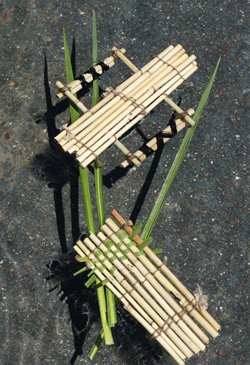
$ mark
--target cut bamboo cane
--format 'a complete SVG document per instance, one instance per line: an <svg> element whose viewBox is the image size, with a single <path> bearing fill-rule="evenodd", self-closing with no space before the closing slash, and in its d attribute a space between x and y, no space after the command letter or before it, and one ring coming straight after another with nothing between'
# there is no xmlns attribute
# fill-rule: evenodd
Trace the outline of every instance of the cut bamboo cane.
<svg viewBox="0 0 250 365"><path fill-rule="evenodd" d="M158 63L158 58L155 58L152 60L138 71L131 76L120 85L116 89L117 92L121 92L125 89L140 77L151 69L154 65ZM97 104L92 108L83 116L82 116L73 124L68 127L71 127L71 129L74 124L74 128L75 127L79 125L95 112L101 108L115 96L113 94L109 94ZM171 45L158 55L159 59L164 57L172 51L175 48ZM66 131L62 131L56 138L58 142L63 139L66 135ZM182 48L179 44L178 46L174 47L179 50Z"/></svg>
<svg viewBox="0 0 250 365"><path fill-rule="evenodd" d="M132 153L118 140L116 140L115 145L127 156L132 156L132 155ZM131 162L137 167L138 167L142 164L141 163L137 158L133 157L131 159Z"/></svg>
<svg viewBox="0 0 250 365"><path fill-rule="evenodd" d="M149 247L145 247L144 250L145 252L156 265L161 267L162 272L171 280L174 285L170 284L163 275L159 273L158 277L167 290L174 292L172 293L181 300L181 304L184 306L189 302L195 302L196 300L192 294L188 290L175 276L162 262L152 251ZM196 320L201 319L195 314L197 313L201 315L214 329L216 331L212 331L208 326L209 332L213 338L218 337L218 332L217 332L220 328L220 326L210 314L205 310L201 310L197 304L195 307L196 311L194 310L192 314ZM125 230L129 234L131 234L132 228L127 226L124 220L118 213L116 210L113 210L111 214L115 219ZM137 234L134 238L135 242L139 245L143 242ZM201 324L203 328L208 329Z"/></svg>
<svg viewBox="0 0 250 365"><path fill-rule="evenodd" d="M90 125L90 131L94 128L104 120L107 120L107 117L114 115L116 111L124 102L120 96L114 96L112 92L110 96L109 94L104 100L109 97L108 103L106 103L93 114L93 107L92 110L92 115L88 119L82 116L72 125L74 130L74 134L81 132L78 136L79 140L80 139L89 132L89 128L85 128ZM162 79L162 67L166 70L166 65L162 66L162 62L160 61L154 65L154 66L144 73L137 79L123 90L123 94L129 97L136 97L135 94L136 92L140 91L139 97L141 96L145 90L145 93L149 87L148 82L151 82L151 86L155 81L153 72L157 72L157 80ZM164 60L167 59L172 65L177 67L181 61L188 57L183 55L184 50L177 46L169 51L163 58ZM71 145L72 147L75 141L67 142L63 148L67 151ZM121 91L121 87L119 87L114 91L120 93ZM85 121L84 126L79 125L79 121ZM100 101L97 105L102 105L104 101ZM167 73L171 72L171 68L168 68ZM144 88L141 92L141 85L144 85ZM120 111L115 115L119 115ZM96 119L97 123L93 123ZM181 54L184 57L180 58ZM64 144L62 140L61 145ZM82 132L83 126L84 130Z"/></svg>
<svg viewBox="0 0 250 365"><path fill-rule="evenodd" d="M119 231L119 229L111 219L107 219L106 222L109 227L105 226L107 225L102 226L102 229L108 237L110 237L115 244L119 244L119 248L122 252L126 252L127 257L135 267L139 270L140 274L138 278L144 282L145 282L144 277L150 285L150 291L153 296L158 302L165 310L173 321L174 323L173 328L176 332L184 341L191 349L196 354L201 350L205 350L205 346L199 339L185 324L183 320L196 332L202 335L203 339L206 338L206 342L208 342L208 338L202 332L199 328L175 301L172 297L159 283L143 264L145 260L144 256L140 258L139 257L140 261L135 257L134 253L139 251L137 247L130 245L129 250L126 248L129 248L125 245L131 242L128 238L127 241L123 239L124 244L122 245L120 244L121 240L115 234L113 228L117 227ZM176 323L177 323L182 332L176 331ZM101 239L101 233L97 235ZM124 259L124 266L126 262ZM147 290L149 291L147 284ZM183 336L183 332L186 334ZM127 251L131 250L131 252Z"/></svg>
<svg viewBox="0 0 250 365"><path fill-rule="evenodd" d="M146 328L151 335L159 328L156 324L131 296L107 270L102 271L102 273L98 270L96 270L95 273L99 278L102 282L107 278L111 281L105 284L116 296L123 304L126 310ZM184 361L185 357L183 354L173 343L166 335L162 333L161 335L156 337L157 341L161 344L178 363L184 365L183 359ZM81 249L75 245L74 248L78 254L82 257L88 257L91 261L86 263L90 269L94 269L95 267L99 268L103 265L98 261L95 266L92 262L97 261L93 254L80 242ZM132 306L129 304L131 302Z"/></svg>
<svg viewBox="0 0 250 365"><path fill-rule="evenodd" d="M93 131L93 124L91 127L92 131L87 128L76 137L84 146L89 140L88 147L94 144L94 142L98 141L97 146L101 145L100 140L103 141L102 136L107 139L107 132L112 129L113 135L120 129L117 129L117 125L122 126L127 124L127 122L131 120L138 115L145 114L142 108L144 109L158 98L159 100L156 105L164 99L166 95L162 95L166 90L170 92L182 83L182 78L185 78L188 73L193 70L193 73L196 69L196 63L192 63L179 72L180 76L174 71L168 75L157 84L149 88L151 89L145 89L146 92L138 99L135 106L129 99L117 113L113 113L111 116L101 123L97 125ZM83 147L77 151L78 161L81 162L86 158L87 151L84 155L84 153L87 149L86 147ZM75 151L76 145L67 151L71 153ZM87 135L83 139L79 140L83 135ZM63 149L66 149L65 145ZM160 86L163 84L162 88ZM186 65L186 62L183 64ZM116 129L116 132L113 130ZM181 68L185 66L181 66ZM121 110L123 110L121 114ZM67 145L71 144L69 143Z"/></svg>
<svg viewBox="0 0 250 365"><path fill-rule="evenodd" d="M82 89L82 82L79 80L74 80L74 81L67 85L68 89L70 90L72 94L74 94L80 90ZM110 68L114 66L115 65L114 61L115 57L114 56L110 56L105 59L104 59L103 63ZM86 72L80 76L83 78L84 78L87 83L91 83L93 80L93 75L90 73ZM101 65L97 65L94 67L95 71L99 74L101 74L103 73L103 69ZM64 92L61 92L59 91L57 95L58 98L60 99L66 95ZM122 54L126 52L127 51L123 48L119 50L121 53ZM59 90L60 90L61 86L58 86Z"/></svg>
<svg viewBox="0 0 250 365"><path fill-rule="evenodd" d="M107 141L105 144L102 138L101 142L99 139L97 146L101 146L98 148L95 144L96 150L96 154L98 155L111 145L117 138L119 138L127 131L131 128L139 121L144 117L140 112L141 112L140 108L137 108L136 112L131 115L126 116L122 121L122 123L118 124L112 131L111 133L107 133L105 137ZM175 82L174 86L173 86L166 90L166 86L160 89L149 98L146 102L140 104L145 107L145 112L148 113L157 105L163 100L165 96L160 94L163 92L167 92L168 94L182 83L182 78L181 81L177 75L171 82L171 83ZM86 154L89 155L88 151L85 155L81 155L78 159L82 166L86 166L94 160L93 156L86 158ZM192 73L196 71L197 67L194 63L193 69L192 67L183 77L185 79L189 77ZM134 115L140 113L137 117L134 118ZM147 107L145 106L150 105Z"/></svg>
<svg viewBox="0 0 250 365"><path fill-rule="evenodd" d="M154 137L148 142L146 143L146 147L155 152L158 148L158 135L162 135L171 133L171 128L172 127L168 126L164 129ZM143 146L142 148L133 153L133 154L136 158L142 162L146 159L148 155L143 152ZM176 129L178 134L183 128L185 128L186 124L182 119L178 118L175 121ZM124 168L125 168L129 165L129 161L125 160L119 165ZM167 137L163 137L162 139L161 137L161 143L165 143L169 141L171 138ZM187 113L191 116L193 115L195 111L191 108L187 110Z"/></svg>
<svg viewBox="0 0 250 365"><path fill-rule="evenodd" d="M163 310L162 316L158 315L158 311L162 312L161 311L160 307L155 301L148 293L147 291L143 289L139 282L134 278L126 268L101 242L95 235L91 234L89 237L84 240L84 244L96 255L97 247L104 253L100 256L98 251L98 258L110 271L112 268L112 264L115 266L118 270L114 270L113 274L117 281L123 286L125 290L129 292L134 299L138 302L149 315L161 328L165 328L165 323L162 317L165 317L165 322L168 318L166 314ZM168 336L183 353L188 358L194 354L192 352L178 336L173 332L172 328L167 326L167 332ZM111 264L108 259L113 260ZM106 257L104 255L106 251ZM126 280L127 278L129 282Z"/></svg>
<svg viewBox="0 0 250 365"><path fill-rule="evenodd" d="M138 69L120 50L115 47L113 47L112 50L115 57L117 57L125 63L132 71L137 72L138 70Z"/></svg>
<svg viewBox="0 0 250 365"><path fill-rule="evenodd" d="M168 95L167 94L164 100L178 113L181 114L185 115L184 116L185 121L191 125L192 126L196 125L195 124L195 121L187 114L189 113L186 113L175 103L170 99Z"/></svg>
<svg viewBox="0 0 250 365"><path fill-rule="evenodd" d="M84 113L88 110L82 102L74 96L68 87L64 85L59 81L57 81L56 84L59 88L61 88L65 89L64 93L76 106L79 109Z"/></svg>

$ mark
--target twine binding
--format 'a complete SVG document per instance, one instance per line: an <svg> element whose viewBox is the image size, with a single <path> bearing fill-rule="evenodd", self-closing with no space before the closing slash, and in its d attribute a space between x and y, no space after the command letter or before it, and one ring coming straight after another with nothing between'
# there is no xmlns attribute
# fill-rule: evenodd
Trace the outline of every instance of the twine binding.
<svg viewBox="0 0 250 365"><path fill-rule="evenodd" d="M125 101L131 101L132 105L136 108L140 108L143 110L139 113L142 114L145 116L149 113L146 111L146 107L142 105L137 103L135 99L133 97L129 97L125 94L122 92L118 91L112 87L111 86L107 88L106 87L106 92L102 94L105 96L106 96L111 93L113 93L114 96L118 96Z"/></svg>
<svg viewBox="0 0 250 365"><path fill-rule="evenodd" d="M99 78L104 72L108 71L110 67L105 63L103 61L99 61L94 67L92 67L87 71L80 75L75 78L75 80L78 80L83 84L87 82L85 76L83 75L90 74L91 74L93 78L93 80L92 81ZM96 68L97 66L101 66L102 72L100 73L96 71Z"/></svg>
<svg viewBox="0 0 250 365"><path fill-rule="evenodd" d="M66 137L68 141L74 139L79 143L93 154L96 160L98 168L102 166L102 163L99 156L88 146L85 144L75 136L73 132L68 128L67 124L64 124L62 127L62 129L66 131Z"/></svg>
<svg viewBox="0 0 250 365"><path fill-rule="evenodd" d="M163 62L165 64L170 67L177 72L177 74L181 77L184 82L184 84L186 84L186 80L182 75L180 72L181 71L178 71L176 67L175 67L171 64L161 58L157 55L154 55L153 58L157 58L158 60Z"/></svg>

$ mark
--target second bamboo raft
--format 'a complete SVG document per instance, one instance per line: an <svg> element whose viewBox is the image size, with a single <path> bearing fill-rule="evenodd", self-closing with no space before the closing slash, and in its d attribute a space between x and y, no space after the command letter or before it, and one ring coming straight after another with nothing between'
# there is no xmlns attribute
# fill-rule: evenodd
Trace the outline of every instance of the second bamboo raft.
<svg viewBox="0 0 250 365"><path fill-rule="evenodd" d="M127 311L138 320L151 335L155 339L165 348L178 364L184 364L185 360L205 349L209 341L208 334L213 338L217 337L220 326L206 310L200 306L199 300L188 291L167 267L165 263L160 260L147 245L147 242L143 242L137 234L137 229L130 228L117 212L113 210L112 214L121 227L116 224L112 219L108 218L97 235L91 234L83 242L79 240L74 248L79 255L89 260L85 263L101 281L105 285L109 288L122 303Z"/></svg>

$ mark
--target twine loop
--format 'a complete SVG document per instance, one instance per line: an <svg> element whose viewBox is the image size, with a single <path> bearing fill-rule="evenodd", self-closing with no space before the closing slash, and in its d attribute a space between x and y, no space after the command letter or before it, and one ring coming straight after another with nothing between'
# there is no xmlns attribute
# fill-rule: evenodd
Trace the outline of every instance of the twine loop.
<svg viewBox="0 0 250 365"><path fill-rule="evenodd" d="M88 146L85 144L75 136L75 134L71 131L67 125L68 124L64 124L62 127L62 129L66 131L66 137L68 141L75 139L77 142L78 143L82 145L82 147L84 147L91 152L94 156L95 157L97 166L100 167L102 166L102 163L99 156Z"/></svg>

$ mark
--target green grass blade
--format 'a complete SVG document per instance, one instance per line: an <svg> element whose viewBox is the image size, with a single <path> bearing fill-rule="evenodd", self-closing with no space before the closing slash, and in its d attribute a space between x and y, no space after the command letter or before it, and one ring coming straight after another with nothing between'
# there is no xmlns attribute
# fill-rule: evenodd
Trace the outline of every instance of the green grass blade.
<svg viewBox="0 0 250 365"><path fill-rule="evenodd" d="M78 271L74 273L74 276L76 276L82 273L83 272L87 271L88 269L89 271L88 267L85 267L83 268Z"/></svg>
<svg viewBox="0 0 250 365"><path fill-rule="evenodd" d="M153 249L152 252L156 255L162 253L162 249Z"/></svg>
<svg viewBox="0 0 250 365"><path fill-rule="evenodd" d="M103 185L102 170L100 166L98 166L96 160L94 163L94 170L95 188L96 200L98 216L99 226L99 228L104 224L105 220L105 208L103 190Z"/></svg>
<svg viewBox="0 0 250 365"><path fill-rule="evenodd" d="M177 154L171 167L161 190L151 213L147 221L143 231L141 235L141 239L144 240L149 236L153 228L162 206L165 198L181 165L188 147L190 143L198 122L203 111L208 98L219 66L220 58L213 73L203 94L196 111L193 119L196 123L193 127L189 127L182 142Z"/></svg>
<svg viewBox="0 0 250 365"><path fill-rule="evenodd" d="M88 171L86 167L85 168L79 167L79 169L81 184L83 196L85 212L87 221L88 231L94 233L95 233L94 223L93 216L91 200L89 184Z"/></svg>
<svg viewBox="0 0 250 365"><path fill-rule="evenodd" d="M94 225L91 200L89 185L89 181L87 168L79 167L80 178L81 182L83 197L86 216L88 228L88 231L94 233ZM65 30L63 27L64 46L65 60L66 73L67 83L68 84L74 80L74 78L71 61ZM75 122L79 117L79 113L76 108L74 104L70 102L70 107L71 123Z"/></svg>
<svg viewBox="0 0 250 365"><path fill-rule="evenodd" d="M74 79L74 78L71 61L69 49L66 36L65 28L63 28L64 48L65 59L66 73L67 84L71 83ZM79 118L79 113L75 105L69 100L70 108L71 120L71 124Z"/></svg>
<svg viewBox="0 0 250 365"><path fill-rule="evenodd" d="M100 166L98 166L98 164L95 160L94 165L95 190L96 198L97 210L98 214L99 226L100 227L104 224L105 218L105 209L103 191L103 185L102 170ZM92 44L93 64L94 67L97 63L98 56L97 41L97 31L96 22L95 11L93 11L92 35ZM93 87L92 106L96 105L98 103L99 99L99 83L98 79L97 79L93 81Z"/></svg>
<svg viewBox="0 0 250 365"><path fill-rule="evenodd" d="M93 10L92 28L92 42L93 66L95 66L97 62L98 55L97 48L97 31L96 20L95 11Z"/></svg>

